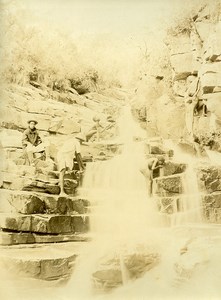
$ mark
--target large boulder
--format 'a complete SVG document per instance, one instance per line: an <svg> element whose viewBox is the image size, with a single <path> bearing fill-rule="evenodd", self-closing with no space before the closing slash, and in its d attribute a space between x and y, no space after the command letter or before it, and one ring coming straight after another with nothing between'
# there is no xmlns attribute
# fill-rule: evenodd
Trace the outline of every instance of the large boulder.
<svg viewBox="0 0 221 300"><path fill-rule="evenodd" d="M204 167L198 168L196 171L200 190L203 191L210 193L221 191L221 167L211 166L206 166Z"/></svg>

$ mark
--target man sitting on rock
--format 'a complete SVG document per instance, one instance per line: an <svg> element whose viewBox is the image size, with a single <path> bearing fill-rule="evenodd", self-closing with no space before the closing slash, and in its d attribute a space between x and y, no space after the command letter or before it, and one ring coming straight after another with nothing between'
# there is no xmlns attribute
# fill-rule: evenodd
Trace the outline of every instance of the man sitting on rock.
<svg viewBox="0 0 221 300"><path fill-rule="evenodd" d="M86 141L88 142L92 137L93 136L96 134L96 141L99 141L100 139L100 135L101 131L103 128L103 127L100 122L100 118L98 116L94 116L96 117L93 117L94 124L93 126L86 135Z"/></svg>
<svg viewBox="0 0 221 300"><path fill-rule="evenodd" d="M150 197L152 195L152 191L154 175L154 171L158 170L163 167L163 166L165 163L165 159L163 156L159 156L161 157L155 158L154 157L147 160L147 164L145 168L140 170L142 174L146 177L147 181L148 196Z"/></svg>
<svg viewBox="0 0 221 300"><path fill-rule="evenodd" d="M57 154L58 167L60 174L59 178L60 188L60 195L65 197L66 193L64 191L64 178L65 172L69 170L73 170L74 164L74 158L76 158L79 168L79 174L81 175L83 172L85 168L82 160L81 153L81 148L80 143L81 143L86 140L85 139L84 134L80 133L75 136L76 137L73 136L64 142L64 143L59 150Z"/></svg>
<svg viewBox="0 0 221 300"><path fill-rule="evenodd" d="M40 137L36 128L36 125L39 123L35 120L29 120L28 122L29 126L23 133L22 141L22 145L26 155L28 159L29 165L35 166L35 162L36 154L45 152L46 156L46 159L48 159L48 150L47 152L48 146L46 143L43 143Z"/></svg>

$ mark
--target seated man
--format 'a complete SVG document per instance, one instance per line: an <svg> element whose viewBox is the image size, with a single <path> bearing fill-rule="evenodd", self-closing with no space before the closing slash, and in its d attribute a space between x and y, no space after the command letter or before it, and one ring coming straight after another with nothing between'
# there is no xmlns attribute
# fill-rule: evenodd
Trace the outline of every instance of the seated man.
<svg viewBox="0 0 221 300"><path fill-rule="evenodd" d="M72 136L67 140L65 141L57 153L58 169L60 173L59 179L60 187L60 195L67 195L64 191L64 178L65 172L69 170L73 170L74 164L74 158L76 158L79 168L79 173L82 174L84 170L85 167L84 167L81 155L81 150L80 143L86 140L82 133L80 133L75 136L76 137Z"/></svg>
<svg viewBox="0 0 221 300"><path fill-rule="evenodd" d="M86 141L88 142L92 137L93 136L96 134L96 141L99 141L100 139L100 135L101 131L103 128L103 127L100 122L100 118L96 116L94 117L93 118L94 124L93 126L86 135Z"/></svg>
<svg viewBox="0 0 221 300"><path fill-rule="evenodd" d="M23 148L25 151L26 156L27 154L28 161L30 165L35 165L34 161L36 153L43 153L45 150L46 156L46 160L48 157L48 153L47 148L45 143L43 143L40 137L36 128L36 125L39 123L35 120L30 120L28 121L29 127L23 132L22 143Z"/></svg>
<svg viewBox="0 0 221 300"><path fill-rule="evenodd" d="M154 171L158 170L163 167L164 163L165 165L165 160L163 156L162 157L154 158L155 157L148 159L147 164L147 166L143 169L140 170L142 174L146 177L147 181L148 196L150 197L152 194L152 190L154 175Z"/></svg>

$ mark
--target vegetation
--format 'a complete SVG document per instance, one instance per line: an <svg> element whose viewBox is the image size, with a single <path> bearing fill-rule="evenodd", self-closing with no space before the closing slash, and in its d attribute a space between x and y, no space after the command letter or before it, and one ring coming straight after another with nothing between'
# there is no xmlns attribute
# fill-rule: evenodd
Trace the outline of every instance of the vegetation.
<svg viewBox="0 0 221 300"><path fill-rule="evenodd" d="M193 27L194 22L198 20L208 20L211 22L217 22L219 17L221 13L221 1L219 0L207 1L209 0L196 0L194 1L188 1L185 3L185 7L182 7L182 13L181 11L177 12L177 15L172 22L172 24L168 27L168 31L167 31L169 36L177 36L182 35L184 34L189 35Z"/></svg>
<svg viewBox="0 0 221 300"><path fill-rule="evenodd" d="M120 52L117 45L117 40L114 44L114 38L109 36L88 36L84 38L74 38L71 33L65 32L65 28L60 28L60 31L48 24L41 24L31 21L24 10L2 5L1 10L1 29L0 38L1 42L0 53L0 58L3 63L0 70L1 80L22 85L29 83L30 81L59 90L64 90L68 87L74 88L81 94L90 91L97 91L100 87L121 86L125 75L124 67L128 64L127 58L127 54L124 50Z"/></svg>

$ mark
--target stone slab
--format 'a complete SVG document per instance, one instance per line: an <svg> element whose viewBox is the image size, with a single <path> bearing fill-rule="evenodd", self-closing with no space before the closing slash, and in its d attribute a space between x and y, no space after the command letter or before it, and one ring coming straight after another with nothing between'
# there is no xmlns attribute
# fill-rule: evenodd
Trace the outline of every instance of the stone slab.
<svg viewBox="0 0 221 300"><path fill-rule="evenodd" d="M47 234L45 235L33 233L13 232L8 232L0 231L0 245L9 245L30 244L37 244L50 243L71 242L81 242L90 241L90 237L86 234L67 234L51 235Z"/></svg>
<svg viewBox="0 0 221 300"><path fill-rule="evenodd" d="M49 234L62 234L80 232L87 232L89 228L89 217L86 215L75 215L71 216L63 215L49 215L45 214L31 215L7 214L0 214L0 226L3 230L21 232L31 232Z"/></svg>
<svg viewBox="0 0 221 300"><path fill-rule="evenodd" d="M177 174L169 176L164 176L159 178L155 178L153 182L153 194L156 195L164 197L168 196L172 196L177 195L183 193L183 186L182 181L183 183L183 178L181 174Z"/></svg>
<svg viewBox="0 0 221 300"><path fill-rule="evenodd" d="M89 201L81 198L68 196L66 197L61 197L58 195L51 195L44 193L35 192L29 191L14 191L6 189L0 189L0 213L11 213L34 214L44 213L51 214L59 214L63 215L72 213L76 214L83 214L87 213L90 205Z"/></svg>
<svg viewBox="0 0 221 300"><path fill-rule="evenodd" d="M44 280L56 280L61 278L68 277L71 275L76 257L78 256L72 252L68 251L64 251L58 250L53 247L46 246L42 248L36 248L12 249L0 249L0 265L2 270L7 269L9 273L15 274L20 277L33 278Z"/></svg>
<svg viewBox="0 0 221 300"><path fill-rule="evenodd" d="M16 213L29 214L44 213L45 211L45 203L37 196L30 193L24 192L18 192L7 190L1 189L0 192L0 212L3 213Z"/></svg>
<svg viewBox="0 0 221 300"><path fill-rule="evenodd" d="M196 169L197 176L200 190L203 192L212 193L216 192L221 191L221 167L215 166L206 166L204 167L200 167Z"/></svg>

